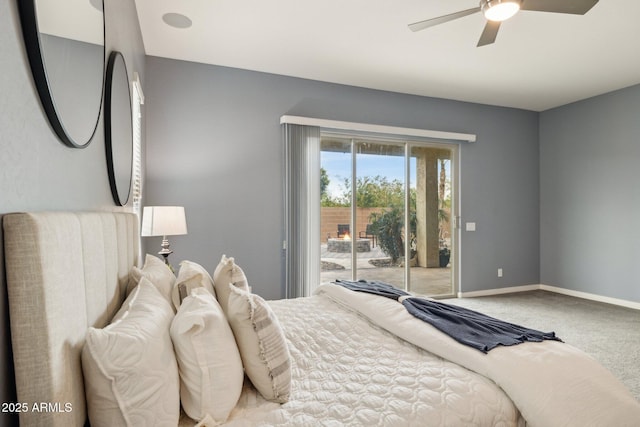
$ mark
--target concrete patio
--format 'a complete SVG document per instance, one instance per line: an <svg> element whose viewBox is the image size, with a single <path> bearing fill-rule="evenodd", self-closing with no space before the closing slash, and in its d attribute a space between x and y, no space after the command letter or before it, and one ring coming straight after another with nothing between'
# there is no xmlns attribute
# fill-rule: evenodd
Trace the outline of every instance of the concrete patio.
<svg viewBox="0 0 640 427"><path fill-rule="evenodd" d="M409 291L416 294L432 296L453 294L451 272L451 267L439 268L411 267L410 272L410 284ZM404 288L404 267L377 267L369 261L374 260L383 260L388 258L378 245L369 251L357 253L357 263L358 279L373 280L389 283L400 288ZM351 280L351 253L341 253L328 251L325 243L321 247L321 261L345 268L343 269L321 269L321 282L328 282L338 279Z"/></svg>

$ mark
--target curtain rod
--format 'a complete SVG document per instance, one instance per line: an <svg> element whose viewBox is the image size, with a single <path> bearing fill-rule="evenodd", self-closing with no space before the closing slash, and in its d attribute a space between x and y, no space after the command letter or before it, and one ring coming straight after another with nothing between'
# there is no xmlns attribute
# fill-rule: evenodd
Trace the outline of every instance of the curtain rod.
<svg viewBox="0 0 640 427"><path fill-rule="evenodd" d="M321 128L354 131L369 132L381 134L410 136L426 138L433 138L443 140L449 140L469 142L476 142L476 134L469 134L439 131L381 125L331 120L287 115L283 115L280 120L280 124L291 124L312 126L316 126Z"/></svg>

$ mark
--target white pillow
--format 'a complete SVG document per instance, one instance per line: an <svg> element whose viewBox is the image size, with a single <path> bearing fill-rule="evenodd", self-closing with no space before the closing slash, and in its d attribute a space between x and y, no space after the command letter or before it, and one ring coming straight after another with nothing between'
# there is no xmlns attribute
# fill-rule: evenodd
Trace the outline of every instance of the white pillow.
<svg viewBox="0 0 640 427"><path fill-rule="evenodd" d="M171 294L176 278L174 274L162 260L155 256L147 254L145 258L145 262L142 269L138 268L134 266L131 271L127 288L127 295L131 293L142 277L146 277L160 292L171 305Z"/></svg>
<svg viewBox="0 0 640 427"><path fill-rule="evenodd" d="M178 362L180 375L180 391L182 406L186 414L194 420L200 421L213 419L217 423L224 423L237 403L242 390L244 375L241 358L233 335L225 316L213 295L200 286L191 290L191 294L184 299L171 325L170 331Z"/></svg>
<svg viewBox="0 0 640 427"><path fill-rule="evenodd" d="M89 328L82 354L82 361L89 418L92 427L109 426L177 426L180 414L179 385L178 369L168 329L174 316L172 309L159 292L144 276L125 302L126 309L118 313L118 319L103 329Z"/></svg>
<svg viewBox="0 0 640 427"><path fill-rule="evenodd" d="M229 284L229 294L228 318L239 348L246 374L252 383L265 399L282 403L288 401L291 387L291 372L290 355L284 334L274 313L265 301L259 296L250 293Z"/></svg>
<svg viewBox="0 0 640 427"><path fill-rule="evenodd" d="M236 287L249 292L250 290L246 277L242 269L236 265L232 257L228 258L224 254L214 272L213 280L216 296L225 314L229 313L228 312L227 308L229 296L229 284L233 284Z"/></svg>
<svg viewBox="0 0 640 427"><path fill-rule="evenodd" d="M180 299L179 288L181 284L185 285L185 295L190 295L192 289L199 287L203 287L213 295L215 295L213 280L205 268L195 262L187 261L186 260L181 262L179 272L172 291L172 303L177 310L180 306Z"/></svg>

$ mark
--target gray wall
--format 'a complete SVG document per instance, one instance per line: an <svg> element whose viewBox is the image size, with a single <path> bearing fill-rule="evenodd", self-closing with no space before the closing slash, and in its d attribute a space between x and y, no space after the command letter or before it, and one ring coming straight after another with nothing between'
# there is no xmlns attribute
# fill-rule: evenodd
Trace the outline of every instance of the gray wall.
<svg viewBox="0 0 640 427"><path fill-rule="evenodd" d="M543 112L540 116L541 190L541 283L569 289L640 302L640 230L633 228L640 217L640 85L632 87Z"/></svg>
<svg viewBox="0 0 640 427"><path fill-rule="evenodd" d="M542 283L640 302L640 235L631 228L640 214L640 142L640 85L539 114L532 112L376 91L259 73L155 58L145 58L134 3L129 0L109 0L106 5L107 49L123 51L131 78L135 70L141 75L147 97L148 167L146 190L149 204L180 204L186 206L190 235L172 238L173 262L189 258L213 269L222 253L235 256L244 268L255 291L270 299L282 297L283 157L279 117L284 114L478 134L478 143L461 145L461 211L463 221L477 222L477 232L463 232L462 291L469 291L537 283ZM61 144L51 130L37 98L23 44L16 3L0 0L0 213L30 210L114 210L105 167L103 119L89 148L75 151ZM0 304L0 402L14 401L6 300ZM0 293L5 296L4 266L0 263ZM159 240L147 239L148 252L156 252ZM496 268L504 268L504 278L496 278ZM10 423L3 413L0 424Z"/></svg>
<svg viewBox="0 0 640 427"><path fill-rule="evenodd" d="M0 5L0 214L17 211L56 210L115 210L110 192L106 168L103 122L102 116L92 143L85 149L72 149L63 145L52 132L40 103L32 78L22 36L16 1L3 1ZM129 0L108 0L106 6L107 36L106 45L108 51L112 49L122 51L128 64L130 74L135 70L144 78L144 50L134 3ZM0 402L15 401L13 385L4 266L0 263L0 394ZM6 414L0 414L0 425L8 425L10 421ZM4 256L0 243L0 258Z"/></svg>
<svg viewBox="0 0 640 427"><path fill-rule="evenodd" d="M283 297L282 249L283 227L283 145L279 119L283 114L476 134L478 142L461 146L461 212L463 221L477 221L477 232L462 232L462 291L539 283L539 185L538 114L533 112L371 90L288 77L152 57L148 57L146 86L148 147L146 197L148 204L178 204L186 207L189 235L171 238L173 264L187 258L213 270L223 253L234 257L244 269L255 292L269 299ZM161 241L145 238L147 251L156 253ZM504 278L497 279L497 267L504 268Z"/></svg>

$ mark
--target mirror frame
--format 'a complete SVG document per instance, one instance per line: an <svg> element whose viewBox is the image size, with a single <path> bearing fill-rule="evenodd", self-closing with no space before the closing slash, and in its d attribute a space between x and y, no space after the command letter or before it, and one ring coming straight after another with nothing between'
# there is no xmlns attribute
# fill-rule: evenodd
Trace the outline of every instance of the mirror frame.
<svg viewBox="0 0 640 427"><path fill-rule="evenodd" d="M112 51L109 56L106 69L105 90L105 141L107 168L110 186L113 199L117 206L125 206L128 202L131 191L133 166L133 125L131 91L131 83L129 79L125 60L121 52L116 51ZM126 80L128 112L127 117L130 131L128 141L116 141L114 138L118 131L118 126L123 124L115 120L116 115L112 111L120 111L124 108L122 103L118 104L114 104L114 79L123 78ZM130 151L130 157L128 181L127 189L119 188L118 181L119 176L116 176L116 160L114 146L120 146L127 147ZM121 73L116 74L116 65L121 66L124 73L124 77Z"/></svg>
<svg viewBox="0 0 640 427"><path fill-rule="evenodd" d="M52 95L44 61L40 37L36 7L36 0L17 0L23 35L25 42L26 50L35 84L44 110L51 126L56 134L65 145L74 148L86 148L93 139L97 129L102 107L103 98L105 53L106 53L106 42L104 8L104 0L102 1L103 7L102 31L103 37L103 52L101 85L101 92L93 130L87 141L82 142L76 141L69 135L59 115Z"/></svg>

